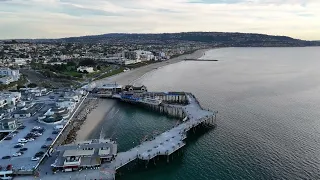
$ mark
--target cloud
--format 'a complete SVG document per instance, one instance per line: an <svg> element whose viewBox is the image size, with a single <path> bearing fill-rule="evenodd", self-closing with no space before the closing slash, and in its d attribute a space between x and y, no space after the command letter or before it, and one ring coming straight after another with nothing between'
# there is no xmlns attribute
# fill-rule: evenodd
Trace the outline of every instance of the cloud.
<svg viewBox="0 0 320 180"><path fill-rule="evenodd" d="M0 38L49 38L107 33L112 32L170 32L193 31L205 31L252 32L291 36L306 39L320 39L319 31L320 29L320 4L319 0L166 0L58 0L16 0L6 1L0 0Z"/></svg>

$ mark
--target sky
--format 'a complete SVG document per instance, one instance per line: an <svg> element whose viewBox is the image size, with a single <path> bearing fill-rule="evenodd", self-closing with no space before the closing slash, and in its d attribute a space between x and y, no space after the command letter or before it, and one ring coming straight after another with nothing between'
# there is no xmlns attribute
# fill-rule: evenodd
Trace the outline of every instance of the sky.
<svg viewBox="0 0 320 180"><path fill-rule="evenodd" d="M33 38L57 38L74 36L93 35L109 33L152 33L175 32L204 31L235 32L242 32L259 33L275 35L285 35L297 38L309 40L320 40L320 0L0 0L0 39Z"/></svg>

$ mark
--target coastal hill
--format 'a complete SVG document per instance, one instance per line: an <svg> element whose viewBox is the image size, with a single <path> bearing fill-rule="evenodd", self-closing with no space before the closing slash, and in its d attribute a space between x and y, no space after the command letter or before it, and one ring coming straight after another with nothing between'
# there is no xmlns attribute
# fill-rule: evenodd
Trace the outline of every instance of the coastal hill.
<svg viewBox="0 0 320 180"><path fill-rule="evenodd" d="M97 35L86 36L76 37L72 37L57 39L44 39L22 40L19 41L23 41L31 42L60 43L105 43L114 45L137 44L147 45L164 44L191 43L200 44L198 43L222 47L290 47L315 46L320 46L320 41L307 41L293 38L285 36L278 36L261 34L247 33L239 33L217 32L182 32L180 33L173 33L151 34L134 34L116 33Z"/></svg>

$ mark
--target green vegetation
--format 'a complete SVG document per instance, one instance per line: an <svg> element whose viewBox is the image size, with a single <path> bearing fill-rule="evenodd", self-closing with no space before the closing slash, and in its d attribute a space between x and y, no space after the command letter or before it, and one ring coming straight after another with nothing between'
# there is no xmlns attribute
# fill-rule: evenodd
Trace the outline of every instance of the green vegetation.
<svg viewBox="0 0 320 180"><path fill-rule="evenodd" d="M27 81L26 77L23 75L22 75L18 81L12 82L11 83L6 85L7 84L0 84L0 90L3 91L1 90L6 90L12 88L16 86L23 86Z"/></svg>
<svg viewBox="0 0 320 180"><path fill-rule="evenodd" d="M95 79L95 80L99 80L105 78L118 74L124 71L124 67L119 67L121 68L112 71L112 72L104 74Z"/></svg>
<svg viewBox="0 0 320 180"><path fill-rule="evenodd" d="M31 83L26 86L29 88L34 88L38 86L38 85L34 83Z"/></svg>
<svg viewBox="0 0 320 180"><path fill-rule="evenodd" d="M125 67L132 69L132 68L136 68L151 64L159 62L162 62L160 61L144 61L146 62L142 62L134 64L126 65Z"/></svg>

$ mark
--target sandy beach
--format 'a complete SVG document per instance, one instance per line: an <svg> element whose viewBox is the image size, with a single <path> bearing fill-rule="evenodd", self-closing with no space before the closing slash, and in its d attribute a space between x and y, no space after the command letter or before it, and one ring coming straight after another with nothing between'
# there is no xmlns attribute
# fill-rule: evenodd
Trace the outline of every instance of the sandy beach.
<svg viewBox="0 0 320 180"><path fill-rule="evenodd" d="M152 64L128 71L100 80L94 82L98 85L109 83L128 84L132 84L136 80L140 78L147 73L161 67L182 61L185 59L197 59L203 56L208 49L201 49L203 50L198 50L191 54L182 55L178 57L171 59L170 60ZM103 101L100 101L95 109L92 110L87 116L86 120L82 125L77 133L75 141L83 141L87 139L93 130L95 130L98 125L103 121L107 111L114 105L111 103L107 103Z"/></svg>

